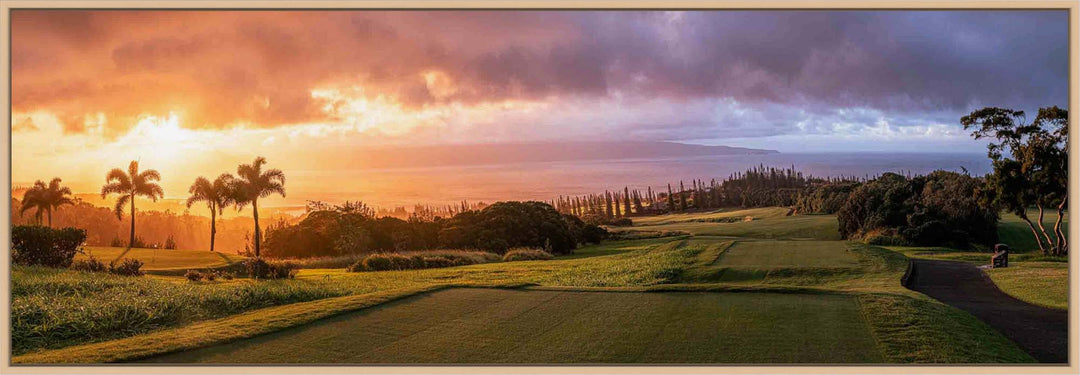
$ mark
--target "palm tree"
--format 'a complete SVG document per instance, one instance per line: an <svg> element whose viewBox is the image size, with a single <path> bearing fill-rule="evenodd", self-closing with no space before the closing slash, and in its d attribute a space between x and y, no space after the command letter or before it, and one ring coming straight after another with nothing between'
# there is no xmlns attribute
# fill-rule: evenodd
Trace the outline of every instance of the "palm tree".
<svg viewBox="0 0 1080 375"><path fill-rule="evenodd" d="M260 156L255 159L253 163L240 165L237 170L237 178L234 182L233 187L235 204L238 211L250 203L253 209L253 216L255 224L255 257L260 258L261 234L258 218L258 199L267 197L276 193L285 198L285 177L282 171L278 169L270 169L262 172L262 166L266 163L266 159Z"/></svg>
<svg viewBox="0 0 1080 375"><path fill-rule="evenodd" d="M42 180L36 181L33 187L29 189L24 193L22 205L20 212L21 215L31 208L36 208L35 217L40 224L43 212L47 214L47 218L48 226L51 227L52 222L51 217L52 211L65 204L74 204L74 202L69 196L73 192L67 187L61 186L62 179L58 178L53 178L47 186Z"/></svg>
<svg viewBox="0 0 1080 375"><path fill-rule="evenodd" d="M233 180L233 176L227 173L223 173L212 182L204 177L198 177L189 189L190 195L186 202L186 206L189 208L194 204L201 201L206 202L211 214L211 227L210 252L214 251L216 232L216 214L234 202L234 195L232 191Z"/></svg>
<svg viewBox="0 0 1080 375"><path fill-rule="evenodd" d="M140 172L138 162L133 160L129 165L128 172L116 168L109 171L106 177L106 183L102 188L101 193L102 199L111 194L119 194L114 210L118 219L122 219L124 206L130 202L131 220L130 236L128 247L132 247L135 240L135 219L136 213L135 200L136 196L144 196L155 201L163 196L163 190L155 181L160 181L160 174L155 170L150 169Z"/></svg>

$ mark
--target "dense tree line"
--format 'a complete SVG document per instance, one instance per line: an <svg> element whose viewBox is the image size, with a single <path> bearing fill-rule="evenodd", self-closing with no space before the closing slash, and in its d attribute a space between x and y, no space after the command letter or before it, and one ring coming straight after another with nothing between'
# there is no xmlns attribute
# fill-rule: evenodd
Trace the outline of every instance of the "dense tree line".
<svg viewBox="0 0 1080 375"><path fill-rule="evenodd" d="M805 175L793 167L787 168L766 167L762 165L742 172L734 173L722 180L691 180L688 187L683 181L665 186L667 191L655 192L650 186L643 190L631 190L626 186L620 191L606 191L601 194L592 194L581 196L561 196L551 202L560 212L578 216L588 222L604 224L616 223L615 219L640 215L651 215L675 212L705 210L728 207L741 207L745 208L777 206L794 207L798 213L835 213L853 188L866 179L845 176L826 178L821 178Z"/></svg>
<svg viewBox="0 0 1080 375"><path fill-rule="evenodd" d="M312 210L297 224L279 223L268 228L263 246L267 257L298 257L331 256L385 252L437 249L478 249L501 254L514 247L530 247L543 248L554 254L570 254L579 244L600 242L606 235L606 231L597 225L589 224L572 215L561 214L551 205L541 202L499 202L478 210L467 210L446 218L437 216L430 219L413 216L406 220L388 216L376 217L374 211L361 204L353 203L335 206L323 205L309 206Z"/></svg>
<svg viewBox="0 0 1080 375"><path fill-rule="evenodd" d="M846 239L857 239L876 244L934 246L938 245L966 248L973 244L989 246L997 240L998 211L980 203L986 193L985 185L982 179L959 173L944 171L936 171L928 175L909 178L898 174L888 173L854 188L837 214L841 236Z"/></svg>

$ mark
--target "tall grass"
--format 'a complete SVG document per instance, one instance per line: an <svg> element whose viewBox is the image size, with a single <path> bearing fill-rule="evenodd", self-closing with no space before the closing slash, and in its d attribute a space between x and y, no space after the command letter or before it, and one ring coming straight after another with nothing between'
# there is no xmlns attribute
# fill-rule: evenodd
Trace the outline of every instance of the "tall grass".
<svg viewBox="0 0 1080 375"><path fill-rule="evenodd" d="M229 315L256 308L293 303L343 295L349 292L343 288L329 288L323 285L277 281L250 282L245 281L217 284L179 284L154 279L62 270L38 267L13 267L11 315L13 354L17 355L36 348L53 348L79 342L113 339L172 325Z"/></svg>

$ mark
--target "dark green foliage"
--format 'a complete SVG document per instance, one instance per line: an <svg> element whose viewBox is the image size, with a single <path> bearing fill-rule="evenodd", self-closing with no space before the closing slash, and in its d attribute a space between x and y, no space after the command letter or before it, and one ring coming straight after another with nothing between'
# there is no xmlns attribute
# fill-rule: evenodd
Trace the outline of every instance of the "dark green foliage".
<svg viewBox="0 0 1080 375"><path fill-rule="evenodd" d="M503 257L503 261L518 261L541 260L547 260L554 259L554 256L548 252L541 249L527 248L516 248L508 251Z"/></svg>
<svg viewBox="0 0 1080 375"><path fill-rule="evenodd" d="M981 203L995 209L1003 209L1016 215L1027 224L1038 247L1047 255L1066 255L1068 246L1063 227L1068 191L1068 110L1055 107L1040 108L1036 118L1030 123L1025 124L1024 112L1001 108L989 107L976 110L961 119L964 129L973 130L974 139L996 139L988 145L988 157L993 160L994 172L987 177L988 192ZM1048 210L1054 211L1056 218L1053 227L1048 228L1043 223L1043 213ZM1033 220L1026 215L1029 207L1037 207L1039 216Z"/></svg>
<svg viewBox="0 0 1080 375"><path fill-rule="evenodd" d="M123 276L143 276L143 273L140 268L143 266L143 262L137 259L125 258L119 262L110 265L109 270L110 273Z"/></svg>
<svg viewBox="0 0 1080 375"><path fill-rule="evenodd" d="M300 268L298 264L291 262L267 262L258 258L252 258L244 261L243 266L249 277L256 279L292 279L298 273Z"/></svg>
<svg viewBox="0 0 1080 375"><path fill-rule="evenodd" d="M909 178L891 173L887 173L854 189L838 213L841 237L848 239L861 239L870 243L886 245L903 244L922 246L948 246L966 248L972 244L989 245L997 240L996 228L998 217L996 211L980 204L980 198L984 193L982 180L966 175L953 172L936 171L928 175Z"/></svg>
<svg viewBox="0 0 1080 375"><path fill-rule="evenodd" d="M550 247L552 252L558 254L569 254L581 243L595 243L602 239L605 231L595 225L590 225L575 217L561 214L548 204L540 202L499 202L477 211L464 211L448 219L437 217L430 220L412 218L407 221L391 217L374 218L369 215L326 208L311 212L295 226L282 222L267 229L264 245L266 256L277 258L331 257L368 254L375 252L397 252L449 248L473 248L502 254L511 247Z"/></svg>
<svg viewBox="0 0 1080 375"><path fill-rule="evenodd" d="M13 226L12 231L12 263L19 265L38 265L50 267L66 268L71 265L74 255L79 252L86 238L86 233L83 229L72 228L54 229L41 226Z"/></svg>
<svg viewBox="0 0 1080 375"><path fill-rule="evenodd" d="M99 261L95 258L91 256L87 259L74 260L69 268L76 271L89 272L104 272L108 270L108 268L104 263Z"/></svg>
<svg viewBox="0 0 1080 375"><path fill-rule="evenodd" d="M348 272L377 271L402 270L449 267L485 263L497 261L501 258L491 253L475 251L445 250L429 251L410 252L400 253L384 253L368 255L346 268Z"/></svg>

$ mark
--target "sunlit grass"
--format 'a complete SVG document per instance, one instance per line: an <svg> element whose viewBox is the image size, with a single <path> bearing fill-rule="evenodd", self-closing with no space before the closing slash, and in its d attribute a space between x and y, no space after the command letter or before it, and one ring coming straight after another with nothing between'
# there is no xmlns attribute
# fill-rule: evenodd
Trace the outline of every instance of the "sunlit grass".
<svg viewBox="0 0 1080 375"><path fill-rule="evenodd" d="M1018 299L1037 305L1059 309L1068 309L1069 267L1068 263L1052 262L1012 262L1008 268L997 268L987 270L988 275L1001 290Z"/></svg>

